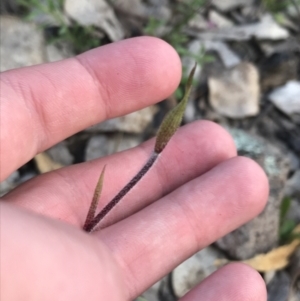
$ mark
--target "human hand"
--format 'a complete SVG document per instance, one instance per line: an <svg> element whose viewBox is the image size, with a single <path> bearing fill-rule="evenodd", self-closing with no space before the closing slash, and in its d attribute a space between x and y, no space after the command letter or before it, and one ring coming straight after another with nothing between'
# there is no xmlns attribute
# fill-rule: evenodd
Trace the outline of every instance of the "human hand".
<svg viewBox="0 0 300 301"><path fill-rule="evenodd" d="M3 197L1 203L1 300L57 300L102 300L117 301L132 300L188 257L256 216L264 207L268 193L267 179L258 165L249 159L238 157L231 137L219 125L206 121L197 121L178 130L155 165L147 175L107 218L106 228L88 235L82 228L99 174L103 166L107 164L104 187L100 201L99 208L111 199L147 160L153 148L154 140L150 140L136 148L93 161L67 167L34 178ZM174 50L164 42L155 38L142 37L123 41L93 50L74 58L54 63L9 71L1 74L1 123L0 148L1 180L39 153L71 135L98 122L134 111L157 102L171 94L179 83L181 74L180 60ZM259 274L243 264L235 264L224 267L209 277L184 297L181 301L250 300L261 301L266 300L265 285Z"/></svg>

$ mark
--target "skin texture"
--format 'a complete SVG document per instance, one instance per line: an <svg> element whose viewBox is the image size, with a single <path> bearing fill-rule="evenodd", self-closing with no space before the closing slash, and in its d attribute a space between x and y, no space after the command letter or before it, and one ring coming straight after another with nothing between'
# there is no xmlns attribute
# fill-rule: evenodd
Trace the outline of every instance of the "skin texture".
<svg viewBox="0 0 300 301"><path fill-rule="evenodd" d="M197 121L179 129L149 173L102 223L102 230L89 235L81 231L101 169L107 165L102 196L98 208L103 207L147 160L153 148L153 139L133 149L89 162L63 168L31 179L1 199L1 245L0 270L1 300L57 300L105 300L116 301L132 300L184 260L217 239L255 217L264 208L268 194L268 184L266 176L258 165L249 159L236 156L236 151L232 139L220 126L208 121ZM36 154L77 132L98 122L134 111L158 102L171 94L177 86L181 77L180 61L175 51L166 43L156 38L142 37L123 41L95 49L74 58L54 63L5 72L1 74L1 124L0 147L1 181ZM182 300L236 301L266 301L265 285L259 274L244 265L235 263L222 268L191 291Z"/></svg>

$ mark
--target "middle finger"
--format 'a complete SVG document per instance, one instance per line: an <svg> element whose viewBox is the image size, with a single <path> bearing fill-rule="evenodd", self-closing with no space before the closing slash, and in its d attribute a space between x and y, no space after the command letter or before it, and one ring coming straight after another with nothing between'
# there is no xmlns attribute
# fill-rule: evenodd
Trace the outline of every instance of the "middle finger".
<svg viewBox="0 0 300 301"><path fill-rule="evenodd" d="M103 190L98 208L102 209L122 187L131 179L147 160L152 151L154 143L153 139L136 148L107 157L61 169L35 178L4 197L8 201L48 216L69 222L81 227L86 216L101 169L107 164ZM107 225L118 221L148 205L177 187L198 176L225 160L236 155L234 144L228 133L221 127L211 122L205 121L200 121L188 125L180 129L163 152L157 162L145 177L107 217L103 222Z"/></svg>

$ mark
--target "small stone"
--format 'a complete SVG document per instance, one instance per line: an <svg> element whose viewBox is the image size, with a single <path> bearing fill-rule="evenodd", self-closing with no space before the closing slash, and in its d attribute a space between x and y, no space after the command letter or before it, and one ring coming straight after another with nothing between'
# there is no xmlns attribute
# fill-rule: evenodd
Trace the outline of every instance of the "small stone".
<svg viewBox="0 0 300 301"><path fill-rule="evenodd" d="M162 281L159 281L156 283L150 288L142 294L142 300L141 298L136 300L137 301L160 301L159 294L159 289L161 282Z"/></svg>
<svg viewBox="0 0 300 301"><path fill-rule="evenodd" d="M274 20L273 16L267 14L262 17L262 18L260 22L252 25L246 25L240 28L245 30L248 35L252 35L256 37L257 39L262 40L264 39L277 40L285 39L289 37L289 33L288 30L282 27Z"/></svg>
<svg viewBox="0 0 300 301"><path fill-rule="evenodd" d="M214 110L218 112L221 115L232 118L242 118L250 116L256 116L259 112L259 99L260 95L259 80L259 75L257 69L252 64L243 62L230 70L225 71L218 76L210 77L208 81L210 98L209 99L210 103Z"/></svg>
<svg viewBox="0 0 300 301"><path fill-rule="evenodd" d="M283 86L276 89L270 93L269 98L275 106L283 112L289 115L295 114L296 113L300 113L300 82L298 81L290 81Z"/></svg>
<svg viewBox="0 0 300 301"><path fill-rule="evenodd" d="M229 48L227 44L220 41L205 41L203 42L205 50L208 51L213 51L217 52L223 63L226 68L231 68L241 63L241 60L239 56Z"/></svg>
<svg viewBox="0 0 300 301"><path fill-rule="evenodd" d="M295 172L291 178L289 178L286 184L285 190L285 194L288 196L294 197L298 197L300 201L300 168L299 170Z"/></svg>
<svg viewBox="0 0 300 301"><path fill-rule="evenodd" d="M273 280L269 283L267 287L268 293L268 300L273 301L279 301L288 300L290 284L291 284L291 279L288 273L284 271L278 271Z"/></svg>
<svg viewBox="0 0 300 301"><path fill-rule="evenodd" d="M0 70L1 72L12 69L28 66L39 64L45 62L45 50L43 34L37 26L32 23L23 21L15 17L5 16L1 16L0 19L1 32L0 39Z"/></svg>
<svg viewBox="0 0 300 301"><path fill-rule="evenodd" d="M276 247L278 243L278 238L280 219L280 207L284 194L284 188L289 170L288 160L285 157L285 153L279 148L261 137L255 135L251 135L242 130L232 129L228 129L235 142L239 155L250 157L258 163L263 168L267 175L269 180L270 192L269 198L266 206L262 213L257 217L243 226L225 236L217 241L217 246L228 253L232 258L242 260L250 258L257 254L265 253Z"/></svg>
<svg viewBox="0 0 300 301"><path fill-rule="evenodd" d="M66 166L69 165L70 165L73 163L74 159L73 155L71 154L67 146L65 141L62 142L57 144L46 151L49 156L56 162Z"/></svg>
<svg viewBox="0 0 300 301"><path fill-rule="evenodd" d="M46 47L46 51L47 61L49 62L53 62L63 60L75 56L73 52L72 53L71 48L70 46L66 44L60 43L59 45L53 44L48 44Z"/></svg>
<svg viewBox="0 0 300 301"><path fill-rule="evenodd" d="M278 25L272 16L267 14L263 16L260 22L245 25L233 26L229 28L221 28L216 30L212 30L201 33L186 29L187 33L188 33L201 39L210 40L218 40L241 41L246 41L255 38L258 40L278 40L287 39L290 35L288 30Z"/></svg>
<svg viewBox="0 0 300 301"><path fill-rule="evenodd" d="M114 6L119 8L122 12L129 13L130 13L135 16L143 17L143 18L147 17L148 12L147 11L147 6L140 0L126 0L128 1L120 0L114 0L113 4Z"/></svg>
<svg viewBox="0 0 300 301"><path fill-rule="evenodd" d="M61 5L62 1L60 0L51 0L51 4L49 0L39 0L40 4L40 5L41 6L32 5L31 4L30 15L30 19L36 24L40 26L49 27L59 27L63 24L62 23L68 26L72 24L71 23L70 21L65 15L61 8ZM44 7L46 7L47 12L41 9L40 6ZM49 13L48 11L55 11L55 16L53 13Z"/></svg>
<svg viewBox="0 0 300 301"><path fill-rule="evenodd" d="M248 6L253 4L254 0L212 0L212 4L219 9L223 11L228 11L239 7Z"/></svg>
<svg viewBox="0 0 300 301"><path fill-rule="evenodd" d="M188 26L195 29L200 30L200 31L205 30L210 27L210 25L208 21L206 20L202 14L197 14L189 21Z"/></svg>
<svg viewBox="0 0 300 301"><path fill-rule="evenodd" d="M103 135L98 135L94 136L88 141L85 153L85 161L88 161L109 155L118 151L122 151L127 149L132 148L140 144L140 138L136 136L130 135L112 135L110 136L101 134Z"/></svg>
<svg viewBox="0 0 300 301"><path fill-rule="evenodd" d="M0 14L2 15L6 15L12 12L14 12L18 11L18 0L2 0L0 3Z"/></svg>
<svg viewBox="0 0 300 301"><path fill-rule="evenodd" d="M286 216L287 221L288 220L291 220L297 224L299 224L300 222L300 198L298 197L292 197L291 200L290 207L288 212ZM299 181L298 185L300 183Z"/></svg>
<svg viewBox="0 0 300 301"><path fill-rule="evenodd" d="M241 60L228 46L228 45L220 41L216 41L204 40L197 39L189 43L188 47L188 51L195 55L199 55L202 50L209 51L215 51L219 56L223 63L226 68L230 68L235 66L239 64ZM194 58L189 55L183 58L183 65L187 70L191 70L194 64ZM196 72L195 74L195 78L198 78L201 71L201 66L197 66Z"/></svg>
<svg viewBox="0 0 300 301"><path fill-rule="evenodd" d="M211 246L209 246L194 255L185 261L177 267L175 269L172 273L172 286L175 296L179 298L186 294L187 292L200 282L217 270L215 263L215 260L225 258L223 254L215 248Z"/></svg>
<svg viewBox="0 0 300 301"><path fill-rule="evenodd" d="M233 26L234 24L231 20L225 17L214 10L210 10L209 12L209 16L208 17L209 21L213 24L218 28L228 28Z"/></svg>
<svg viewBox="0 0 300 301"><path fill-rule="evenodd" d="M159 290L159 300L162 301L176 301L179 299L175 297L172 286L172 274L168 274L168 275L164 277L161 281L160 287Z"/></svg>
<svg viewBox="0 0 300 301"><path fill-rule="evenodd" d="M110 132L121 131L119 132L138 134L143 132L146 128L152 121L158 109L157 106L150 106L138 111L125 115L121 117L110 119L101 123L95 125L87 129L86 131L91 132Z"/></svg>
<svg viewBox="0 0 300 301"><path fill-rule="evenodd" d="M68 15L76 21L83 26L94 26L98 27L104 31L112 41L116 41L120 40L124 37L124 33L121 25L116 17L114 12L112 8L108 5L106 1L102 0L65 0L65 10Z"/></svg>
<svg viewBox="0 0 300 301"><path fill-rule="evenodd" d="M290 289L290 299L287 301L299 301L300 299L300 248L298 248L291 258L290 261L290 266L289 270L292 280L292 286Z"/></svg>
<svg viewBox="0 0 300 301"><path fill-rule="evenodd" d="M261 87L264 92L267 92L272 89L277 89L277 87L284 85L289 81L293 81L297 79L298 75L298 66L300 62L300 58L296 55L289 51L285 52L276 52L271 55L262 61L260 66L261 80Z"/></svg>
<svg viewBox="0 0 300 301"><path fill-rule="evenodd" d="M0 183L0 197L7 193L15 187L17 183L20 179L20 175L18 171L14 171L8 178L1 182Z"/></svg>

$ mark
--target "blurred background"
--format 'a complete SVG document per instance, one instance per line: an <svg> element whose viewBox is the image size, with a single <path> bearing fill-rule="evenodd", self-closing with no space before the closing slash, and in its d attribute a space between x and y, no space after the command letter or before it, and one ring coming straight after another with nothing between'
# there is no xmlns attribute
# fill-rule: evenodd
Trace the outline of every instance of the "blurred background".
<svg viewBox="0 0 300 301"><path fill-rule="evenodd" d="M250 157L259 163L268 175L270 186L270 197L264 212L257 218L191 257L146 292L137 300L160 301L171 301L176 300L222 265L230 261L245 261L259 271L264 278L268 289L268 301L300 301L300 93L300 0L126 0L0 0L1 43L0 48L0 71L65 59L96 47L131 37L149 35L162 38L174 47L182 59L183 73L181 84L172 96L158 104L128 115L98 124L69 138L36 157L14 173L0 185L0 194L3 195L21 183L40 174L64 166L94 159L133 147L154 136L163 117L182 97L187 76L195 61L198 65L193 91L184 118L184 124L201 119L213 120L226 128L234 138L239 154Z"/></svg>

